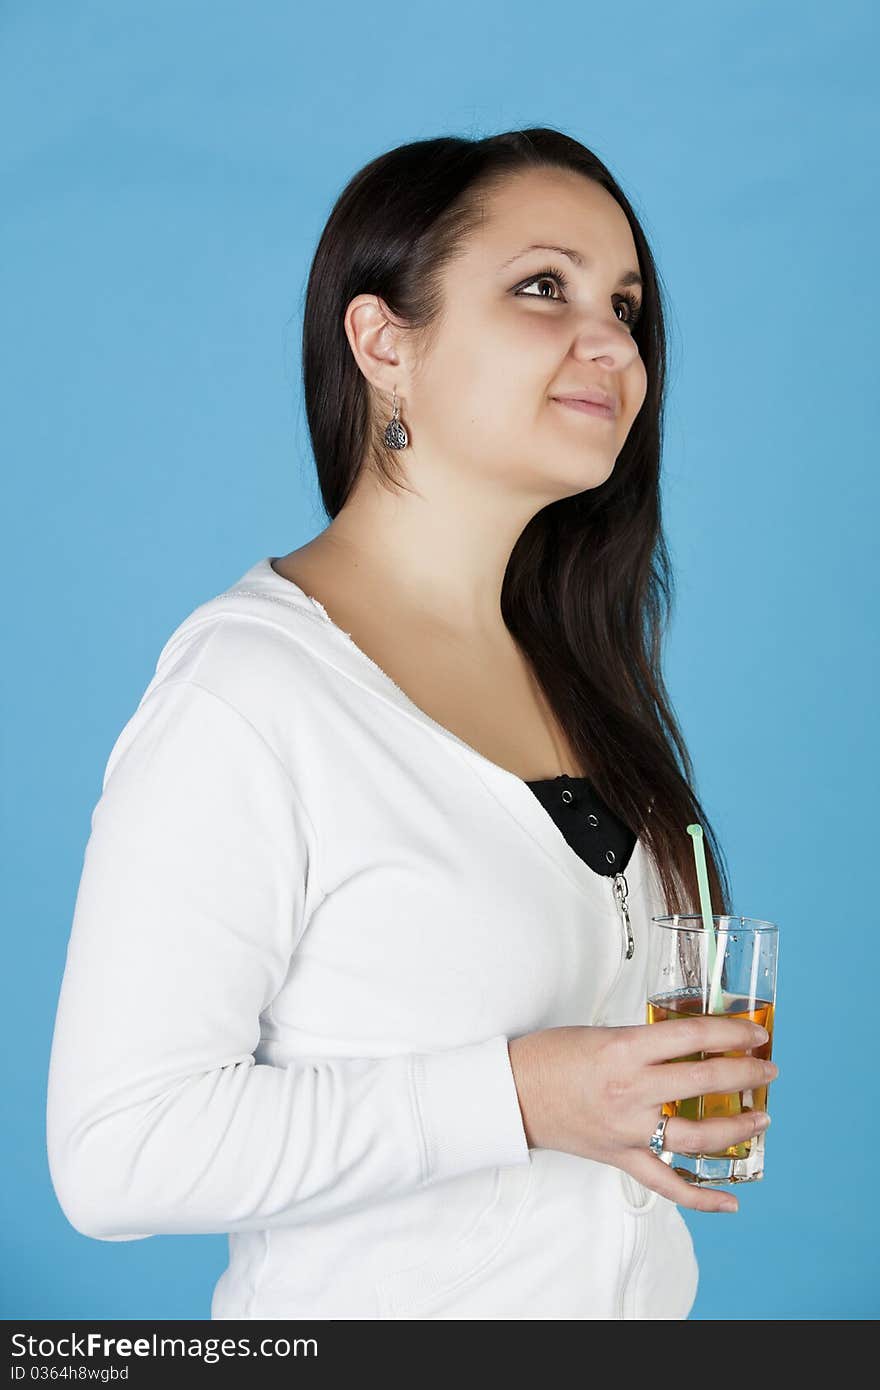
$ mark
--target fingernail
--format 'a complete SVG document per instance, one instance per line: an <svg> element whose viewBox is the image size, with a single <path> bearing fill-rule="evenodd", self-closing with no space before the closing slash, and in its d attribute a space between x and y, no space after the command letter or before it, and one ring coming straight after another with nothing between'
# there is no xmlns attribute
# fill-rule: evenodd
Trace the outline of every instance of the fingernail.
<svg viewBox="0 0 880 1390"><path fill-rule="evenodd" d="M736 1212L738 1209L738 1203L731 1199L725 1199L719 1203L718 1210L724 1212Z"/></svg>
<svg viewBox="0 0 880 1390"><path fill-rule="evenodd" d="M755 1116L754 1121L755 1128L758 1130L764 1130L771 1124L771 1117L765 1113L760 1113Z"/></svg>

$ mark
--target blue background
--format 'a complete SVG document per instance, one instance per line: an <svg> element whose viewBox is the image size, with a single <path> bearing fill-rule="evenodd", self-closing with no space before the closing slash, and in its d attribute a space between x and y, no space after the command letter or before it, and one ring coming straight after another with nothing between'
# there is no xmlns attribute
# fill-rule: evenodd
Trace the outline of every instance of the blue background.
<svg viewBox="0 0 880 1390"><path fill-rule="evenodd" d="M103 1243L74 1232L54 1199L45 1154L45 1088L54 1015L89 822L110 748L149 680L160 648L182 617L265 555L283 554L323 529L299 383L299 330L309 262L332 203L348 178L374 155L411 139L551 123L596 149L629 193L656 254L672 308L663 513L679 586L665 674L698 771L698 790L729 858L736 911L777 921L781 929L776 1060L765 1182L740 1190L735 1218L684 1211L702 1267L695 1319L862 1319L877 1316L876 895L877 667L877 7L867 3L499 3L398 6L380 13L327 0L311 12L291 3L45 3L0 8L0 279L6 679L3 689L4 1133L2 1318L208 1318L213 1285L226 1263L225 1235Z"/></svg>

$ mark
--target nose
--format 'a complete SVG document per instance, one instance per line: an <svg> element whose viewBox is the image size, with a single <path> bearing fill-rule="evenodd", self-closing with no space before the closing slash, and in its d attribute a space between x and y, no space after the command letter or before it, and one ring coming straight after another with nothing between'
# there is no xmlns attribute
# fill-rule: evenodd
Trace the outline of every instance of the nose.
<svg viewBox="0 0 880 1390"><path fill-rule="evenodd" d="M639 357L639 349L629 329L623 324L593 319L584 324L574 341L572 352L576 360L588 363L597 362L608 371L622 371Z"/></svg>

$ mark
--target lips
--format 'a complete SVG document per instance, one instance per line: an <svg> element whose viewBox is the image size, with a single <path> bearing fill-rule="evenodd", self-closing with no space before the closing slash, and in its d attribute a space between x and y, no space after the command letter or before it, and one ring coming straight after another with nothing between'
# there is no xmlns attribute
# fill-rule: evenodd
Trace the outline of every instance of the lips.
<svg viewBox="0 0 880 1390"><path fill-rule="evenodd" d="M580 396L575 397L569 396L567 397L552 397L555 401L565 407L578 412L610 420L614 419L616 415L616 408L614 403L609 404Z"/></svg>
<svg viewBox="0 0 880 1390"><path fill-rule="evenodd" d="M617 415L617 401L613 395L599 387L587 387L574 392L566 393L552 398L566 404L578 403L602 407L613 417Z"/></svg>

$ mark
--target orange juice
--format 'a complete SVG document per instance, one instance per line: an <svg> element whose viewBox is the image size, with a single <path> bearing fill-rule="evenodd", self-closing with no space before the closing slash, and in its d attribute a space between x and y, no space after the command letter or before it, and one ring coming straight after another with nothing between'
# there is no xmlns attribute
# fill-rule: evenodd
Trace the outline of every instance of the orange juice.
<svg viewBox="0 0 880 1390"><path fill-rule="evenodd" d="M715 1093L663 1103L663 1114L694 1120L716 1117L729 1117L753 1110L767 1111L768 1084L764 1083L750 1090L727 1093ZM754 1007L749 1007L749 1000L741 996L725 994L723 1016L748 1019L764 1027L769 1035L768 1041L750 1048L721 1052L696 1052L670 1061L696 1061L719 1056L739 1057L749 1055L769 1060L772 1054L774 1003L756 999ZM704 1014L703 994L688 990L649 998L647 1005L647 1022L652 1023ZM706 1153L702 1157L743 1159L750 1155L753 1144L760 1135L718 1151Z"/></svg>

